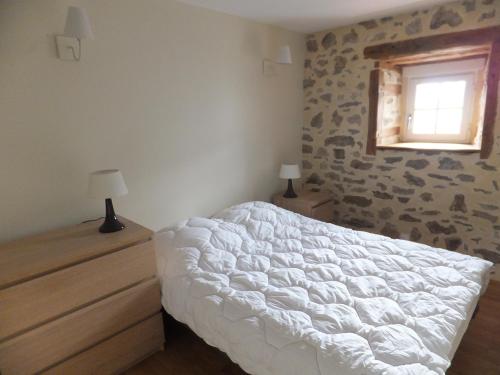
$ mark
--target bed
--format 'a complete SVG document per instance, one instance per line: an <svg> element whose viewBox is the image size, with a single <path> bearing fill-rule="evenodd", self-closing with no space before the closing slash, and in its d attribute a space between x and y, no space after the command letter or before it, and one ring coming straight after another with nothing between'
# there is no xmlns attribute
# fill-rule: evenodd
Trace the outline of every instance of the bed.
<svg viewBox="0 0 500 375"><path fill-rule="evenodd" d="M158 270L162 286L162 305L177 320L186 324L209 344L223 351L246 372L259 375L294 374L308 375L393 374L444 374L465 331L481 294L485 291L492 264L485 260L420 244L349 229L311 219L263 202L249 202L226 209L210 218L192 218L159 232L156 237Z"/></svg>

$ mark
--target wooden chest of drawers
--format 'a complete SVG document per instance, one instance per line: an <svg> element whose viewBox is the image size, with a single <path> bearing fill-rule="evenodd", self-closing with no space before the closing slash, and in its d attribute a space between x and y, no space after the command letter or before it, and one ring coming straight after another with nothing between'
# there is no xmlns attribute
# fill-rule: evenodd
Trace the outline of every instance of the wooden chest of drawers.
<svg viewBox="0 0 500 375"><path fill-rule="evenodd" d="M160 290L156 275L155 257L151 231L123 218L126 228L120 232L105 234L98 233L99 222L92 222L61 229L0 245L0 371L1 375L42 373L67 374L104 374L120 372L163 347L164 338L161 314Z"/></svg>

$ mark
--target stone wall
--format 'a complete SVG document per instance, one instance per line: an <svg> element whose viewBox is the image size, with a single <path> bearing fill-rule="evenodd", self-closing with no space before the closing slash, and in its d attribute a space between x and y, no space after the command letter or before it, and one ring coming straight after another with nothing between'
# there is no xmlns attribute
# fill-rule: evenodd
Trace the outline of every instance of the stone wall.
<svg viewBox="0 0 500 375"><path fill-rule="evenodd" d="M425 243L482 257L500 264L500 115L496 122L494 150L488 160L480 160L478 153L467 154L450 152L424 151L378 150L376 156L367 156L365 152L368 126L368 91L369 73L374 67L374 61L364 59L363 50L365 46L500 24L500 0L468 0L399 16L366 21L355 25L308 35L304 82L305 100L305 125L303 131L303 171L308 183L319 189L332 191L335 197L335 215L337 224Z"/></svg>

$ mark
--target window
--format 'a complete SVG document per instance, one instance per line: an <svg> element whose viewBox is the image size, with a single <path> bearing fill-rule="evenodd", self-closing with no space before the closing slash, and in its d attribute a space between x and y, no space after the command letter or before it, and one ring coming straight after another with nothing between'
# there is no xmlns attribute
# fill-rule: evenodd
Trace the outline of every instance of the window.
<svg viewBox="0 0 500 375"><path fill-rule="evenodd" d="M488 158L492 153L494 141L494 128L497 115L498 91L500 76L500 26L430 36L365 47L364 58L375 60L374 68L370 73L369 90L368 127L366 147L367 154L374 155L378 148L441 150L467 152L479 152L482 159Z"/></svg>
<svg viewBox="0 0 500 375"><path fill-rule="evenodd" d="M405 103L404 120L401 138L401 142L428 142L472 144L474 140L472 123L474 106L479 105L480 90L476 88L482 84L481 75L485 65L485 59L470 59L461 61L404 67L402 71L403 81L403 96Z"/></svg>

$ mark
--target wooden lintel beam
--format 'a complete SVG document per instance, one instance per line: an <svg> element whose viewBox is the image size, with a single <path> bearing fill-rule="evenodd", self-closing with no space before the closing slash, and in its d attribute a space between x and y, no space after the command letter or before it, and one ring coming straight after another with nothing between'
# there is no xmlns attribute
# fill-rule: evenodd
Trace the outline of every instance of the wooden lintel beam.
<svg viewBox="0 0 500 375"><path fill-rule="evenodd" d="M400 67L415 65L420 65L430 63L434 63L442 61L460 61L466 59L482 57L487 58L492 46L487 46L487 48L472 48L466 51L458 52L454 51L454 49L450 50L444 50L436 51L436 53L431 53L412 55L390 60L385 60L381 66L391 66Z"/></svg>
<svg viewBox="0 0 500 375"><path fill-rule="evenodd" d="M476 47L480 45L490 44L497 40L500 40L500 26L495 26L491 27L464 31L437 35L389 43L366 47L364 51L365 58L383 60L390 60L405 56L459 47L468 47L466 46Z"/></svg>

